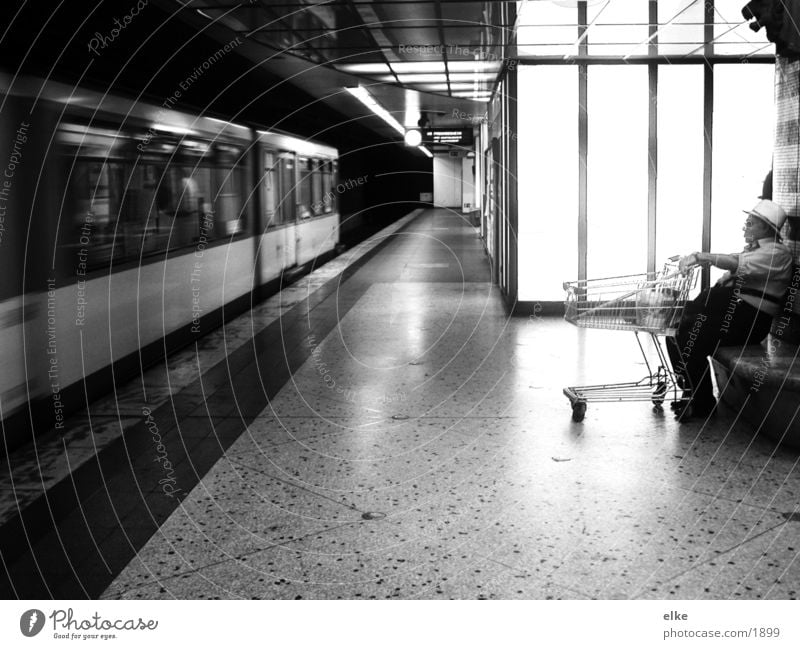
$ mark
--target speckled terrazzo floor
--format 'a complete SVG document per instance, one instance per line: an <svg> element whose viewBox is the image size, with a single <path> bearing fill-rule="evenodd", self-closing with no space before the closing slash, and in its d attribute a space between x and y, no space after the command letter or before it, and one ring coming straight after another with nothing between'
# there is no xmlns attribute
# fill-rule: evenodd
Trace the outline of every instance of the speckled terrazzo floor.
<svg viewBox="0 0 800 649"><path fill-rule="evenodd" d="M645 369L631 333L575 329L559 318L508 318L474 230L455 214L431 209L398 234L348 282L364 285L327 334L300 340L308 355L238 436L103 591L102 598L471 599L796 598L800 581L799 453L772 445L726 409L709 422L677 423L669 412L654 412L649 403L591 404L582 424L572 422L563 386L640 378ZM260 363L291 352L279 349L263 353ZM336 309L350 299L343 284ZM230 421L228 414L212 418L215 427Z"/></svg>
<svg viewBox="0 0 800 649"><path fill-rule="evenodd" d="M572 423L561 388L569 384L641 377L643 366L630 333L578 330L556 318L507 318L497 291L486 282L489 266L473 267L479 249L472 230L451 215L429 212L382 254L370 287L328 336L311 342L313 354L104 593L105 598L755 598L794 598L800 581L800 523L792 521L800 495L797 455L756 437L728 411L708 423L678 424L670 414L653 412L649 404L591 405L583 424Z"/></svg>
<svg viewBox="0 0 800 649"><path fill-rule="evenodd" d="M252 340L254 336L328 281L335 277L417 216L420 210L416 210L343 254L299 279L288 287L189 347L171 356L165 364L146 370L141 377L115 387L115 391L91 404L89 408L70 417L66 423L67 434L59 435L54 431L40 437L35 447L31 445L14 452L0 463L0 525L86 462L120 436L143 420L142 405L146 404L151 410L170 401L171 397L186 388L206 371ZM202 394L195 399L198 409L203 404Z"/></svg>

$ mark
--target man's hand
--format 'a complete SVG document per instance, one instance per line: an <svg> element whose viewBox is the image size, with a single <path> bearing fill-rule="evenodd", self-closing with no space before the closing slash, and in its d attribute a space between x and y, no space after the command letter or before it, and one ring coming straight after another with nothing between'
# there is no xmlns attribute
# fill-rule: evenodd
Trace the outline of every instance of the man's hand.
<svg viewBox="0 0 800 649"><path fill-rule="evenodd" d="M678 268L681 273L686 273L688 269L700 263L698 259L698 253L692 253L679 259Z"/></svg>

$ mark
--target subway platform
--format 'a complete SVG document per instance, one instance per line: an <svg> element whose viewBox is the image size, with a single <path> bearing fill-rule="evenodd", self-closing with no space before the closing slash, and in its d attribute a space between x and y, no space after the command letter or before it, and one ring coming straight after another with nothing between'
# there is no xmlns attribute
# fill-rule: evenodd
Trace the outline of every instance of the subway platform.
<svg viewBox="0 0 800 649"><path fill-rule="evenodd" d="M573 422L563 386L639 378L646 372L632 334L578 329L555 317L511 317L505 312L477 231L457 213L435 209L416 211L133 381L70 419L66 436L49 435L5 458L0 481L0 549L3 567L0 589L4 598L245 599L782 599L797 598L800 581L799 455L758 435L733 412L724 410L711 420L681 424L646 403L591 404L583 422Z"/></svg>

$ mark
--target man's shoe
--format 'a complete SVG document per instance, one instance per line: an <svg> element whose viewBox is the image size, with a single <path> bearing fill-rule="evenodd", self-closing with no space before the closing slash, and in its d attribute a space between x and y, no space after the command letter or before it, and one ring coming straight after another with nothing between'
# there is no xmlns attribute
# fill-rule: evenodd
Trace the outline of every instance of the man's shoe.
<svg viewBox="0 0 800 649"><path fill-rule="evenodd" d="M681 423L691 420L695 420L706 419L712 416L716 413L716 400L708 402L700 403L690 401L682 408L676 409L676 417Z"/></svg>
<svg viewBox="0 0 800 649"><path fill-rule="evenodd" d="M691 400L691 391L685 390L680 398L676 400L670 401L670 408L674 411L678 412L682 411Z"/></svg>

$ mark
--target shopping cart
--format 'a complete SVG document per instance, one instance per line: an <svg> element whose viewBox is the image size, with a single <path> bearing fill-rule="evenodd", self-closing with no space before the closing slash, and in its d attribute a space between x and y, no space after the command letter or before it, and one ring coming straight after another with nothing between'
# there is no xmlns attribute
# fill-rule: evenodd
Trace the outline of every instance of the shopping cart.
<svg viewBox="0 0 800 649"><path fill-rule="evenodd" d="M573 421L579 422L583 420L589 402L651 401L660 410L664 401L669 396L677 406L688 403L690 396L689 386L683 386L671 365L659 336L674 337L690 292L696 284L698 266L692 267L683 273L678 270L677 257L673 257L664 266L662 272L566 282L565 319L577 327L633 331L649 374L638 381L630 382L567 387L563 391L570 401ZM657 358L651 362L639 335L649 335Z"/></svg>

